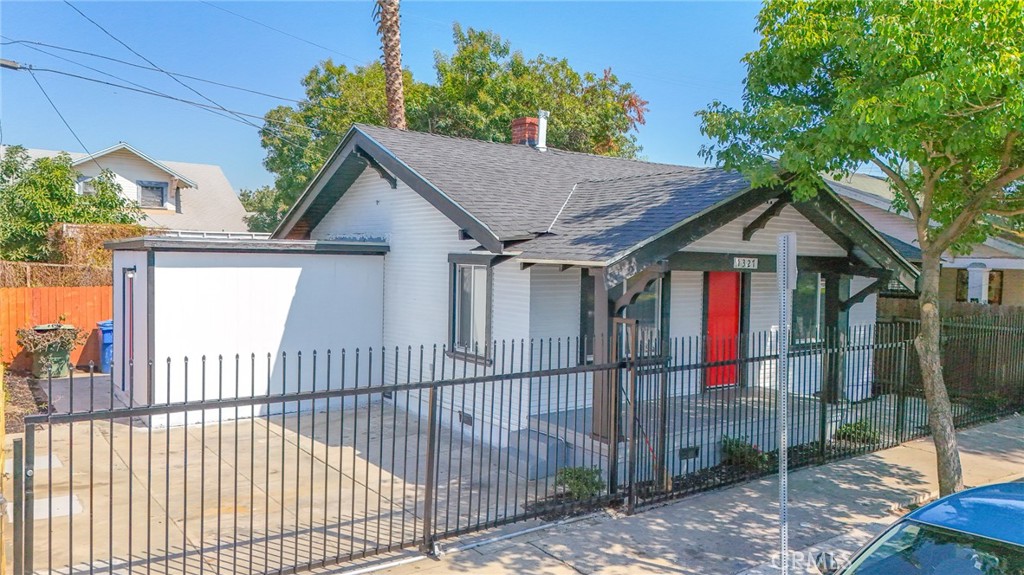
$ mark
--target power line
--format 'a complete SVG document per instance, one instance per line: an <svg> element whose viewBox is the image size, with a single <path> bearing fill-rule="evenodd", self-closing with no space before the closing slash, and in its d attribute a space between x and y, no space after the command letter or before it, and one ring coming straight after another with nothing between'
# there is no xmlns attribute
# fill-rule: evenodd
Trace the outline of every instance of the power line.
<svg viewBox="0 0 1024 575"><path fill-rule="evenodd" d="M90 22L106 34L106 35L120 44L138 57L165 74L174 81L222 110L231 114L231 112L215 101L206 96L174 76L140 53L118 38L97 22L88 16L72 4L67 0L63 2L74 10L85 19ZM260 127L236 114L235 115L240 119L258 129Z"/></svg>
<svg viewBox="0 0 1024 575"><path fill-rule="evenodd" d="M249 17L214 4L205 0L200 0L201 3L250 22L280 34L307 44L342 56L356 63L362 63L366 61L304 38L274 27Z"/></svg>
<svg viewBox="0 0 1024 575"><path fill-rule="evenodd" d="M92 154L74 130L51 98L48 94L43 86L36 76L32 68L28 67L27 70L44 96L58 116L88 156L92 157ZM104 169L94 157L90 159L99 167L101 171Z"/></svg>
<svg viewBox="0 0 1024 575"><path fill-rule="evenodd" d="M146 92L165 97L170 97L168 94L152 89L127 79L105 71L47 51L42 49L31 46L25 46L28 48L50 56L76 65L120 81L125 82ZM232 119L231 117L214 109L208 108L206 110L216 115L227 118ZM39 71L50 71L45 69L34 68Z"/></svg>
<svg viewBox="0 0 1024 575"><path fill-rule="evenodd" d="M84 65L43 50L34 46L40 46L79 54L102 59L140 69L152 71L163 71L155 67L142 65L124 60L87 51L70 48L42 42L27 40L15 40L1 34L0 37L9 39L0 45L20 44L30 49L67 61L83 66ZM175 72L165 72L177 77L184 78L266 97L296 103L302 103L302 100L272 94L244 87L207 79L187 74Z"/></svg>
<svg viewBox="0 0 1024 575"><path fill-rule="evenodd" d="M221 110L221 108L156 91L145 87L139 88L59 70L22 65L21 69L33 71L50 73L130 91L166 99L211 111ZM276 124L286 127L298 127L309 129L308 126L268 118L254 114L233 110L226 110L231 116L222 115L222 117L262 130L263 127L258 126L243 118L233 117L238 116L259 119L272 124ZM345 136L342 133L321 129L315 130L322 134ZM281 138L290 144L299 146L300 144L282 135Z"/></svg>

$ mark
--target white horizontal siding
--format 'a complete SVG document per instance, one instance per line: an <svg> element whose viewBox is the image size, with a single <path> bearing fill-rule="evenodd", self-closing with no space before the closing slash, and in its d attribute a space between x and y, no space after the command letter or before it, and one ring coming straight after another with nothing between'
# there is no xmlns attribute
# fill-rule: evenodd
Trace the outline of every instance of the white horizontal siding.
<svg viewBox="0 0 1024 575"><path fill-rule="evenodd" d="M580 324L580 304L581 272L577 267L561 272L558 267L537 265L530 268L530 337L533 343L532 356L534 369L543 369L572 366L577 364ZM545 413L564 410L570 406L588 405L590 400L590 386L584 376L563 376L533 379L529 396L531 413Z"/></svg>
<svg viewBox="0 0 1024 575"><path fill-rule="evenodd" d="M703 307L704 273L697 271L671 271L670 276L670 312L669 331L672 348L672 360L675 365L682 365L696 363L702 360L703 322ZM700 388L703 370L689 370L671 374L671 395L698 393Z"/></svg>
<svg viewBox="0 0 1024 575"><path fill-rule="evenodd" d="M450 253L468 253L479 244L475 241L459 240L459 227L399 179L395 190L373 170L365 170L349 188L311 233L313 239L343 239L376 238L387 240L391 251L385 256L384 276L383 344L387 353L382 378L388 383L478 374L483 373L484 367L447 358L444 353L449 341L451 267L447 259ZM491 386L479 385L474 388L455 388L440 393L441 423L497 443L503 441L489 419ZM457 421L459 411L472 415L473 427L464 426ZM409 402L426 402L426 394L410 393ZM516 419L506 416L503 427L507 427ZM410 409L426 411L426 405L414 406ZM424 347L422 364L419 360L420 346ZM403 404L406 396L400 393L398 401ZM405 359L412 355L412 364Z"/></svg>
<svg viewBox="0 0 1024 575"><path fill-rule="evenodd" d="M777 251L776 238L778 234L791 231L797 234L797 255L818 256L846 256L845 250L829 238L819 229L791 206L786 207L761 230L757 231L750 241L742 241L742 229L761 214L768 205L753 209L685 247L680 251L695 252L768 254L774 255Z"/></svg>

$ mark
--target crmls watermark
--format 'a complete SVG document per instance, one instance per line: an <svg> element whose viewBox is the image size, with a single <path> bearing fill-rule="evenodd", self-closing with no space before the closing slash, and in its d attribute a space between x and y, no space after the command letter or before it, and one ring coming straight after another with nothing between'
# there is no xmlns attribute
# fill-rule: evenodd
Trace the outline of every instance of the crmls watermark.
<svg viewBox="0 0 1024 575"><path fill-rule="evenodd" d="M851 558L851 554L847 552L839 552L829 555L824 554L820 551L790 551L789 556L789 565L792 573L817 573L821 572L818 566L827 567L834 571L846 566ZM770 566L781 571L782 567L781 555L773 554L770 561Z"/></svg>

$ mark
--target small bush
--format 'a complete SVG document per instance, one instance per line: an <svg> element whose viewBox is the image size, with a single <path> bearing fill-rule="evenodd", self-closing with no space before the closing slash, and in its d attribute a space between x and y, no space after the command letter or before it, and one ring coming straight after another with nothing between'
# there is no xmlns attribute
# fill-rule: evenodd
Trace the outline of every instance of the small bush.
<svg viewBox="0 0 1024 575"><path fill-rule="evenodd" d="M736 438L725 436L722 440L723 464L740 467L750 473L759 473L768 470L771 465L771 457L765 453L757 446L742 438Z"/></svg>
<svg viewBox="0 0 1024 575"><path fill-rule="evenodd" d="M880 435L868 421L863 419L856 422L844 424L838 428L835 434L835 439L864 444L875 444L880 442Z"/></svg>
<svg viewBox="0 0 1024 575"><path fill-rule="evenodd" d="M560 469L556 475L556 486L564 487L572 499L579 501L590 499L600 494L604 488L604 482L600 468L595 467L591 468L583 467L570 467Z"/></svg>

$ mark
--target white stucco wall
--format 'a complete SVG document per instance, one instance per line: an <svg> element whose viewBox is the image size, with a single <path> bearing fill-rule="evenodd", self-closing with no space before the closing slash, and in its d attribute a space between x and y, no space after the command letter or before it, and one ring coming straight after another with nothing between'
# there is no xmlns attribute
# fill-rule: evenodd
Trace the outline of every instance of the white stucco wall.
<svg viewBox="0 0 1024 575"><path fill-rule="evenodd" d="M135 310L136 356L154 360L151 384L141 365L136 368L136 400L143 402L146 388L152 391L152 404L312 390L355 386L355 350L362 350L360 386L380 382L367 377L367 348L379 350L382 340L383 256L373 255L181 252L157 251L152 254L152 285L145 286L147 252L115 252L115 266L137 264ZM206 421L282 410L285 406L274 404L264 407L205 411ZM124 333L118 311L115 315L115 359ZM176 414L169 420L154 417L154 426L183 424L184 415ZM147 302L137 294L151 288L153 316L147 324ZM342 349L348 354L344 374L339 366ZM187 421L199 421L205 414L194 410ZM115 310L120 310L121 292L115 287ZM330 383L326 377L328 360L332 365ZM317 357L317 369L313 369L313 351ZM152 350L144 345L151 338ZM288 410L301 408L291 403Z"/></svg>

